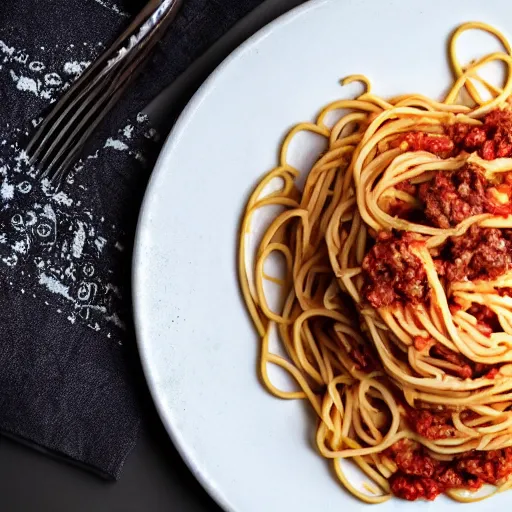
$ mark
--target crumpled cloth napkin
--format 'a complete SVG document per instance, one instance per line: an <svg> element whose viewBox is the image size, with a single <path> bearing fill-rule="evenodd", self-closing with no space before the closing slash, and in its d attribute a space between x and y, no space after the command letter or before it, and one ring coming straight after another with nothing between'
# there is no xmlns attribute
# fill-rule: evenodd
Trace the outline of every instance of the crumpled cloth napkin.
<svg viewBox="0 0 512 512"><path fill-rule="evenodd" d="M118 34L145 2L141 0L2 0L0 7L0 428L0 432L53 455L75 463L108 478L118 478L124 461L136 442L141 421L140 400L137 393L134 337L131 316L130 283L131 252L138 211L151 167L161 142L150 121L139 112L161 91L178 76L219 37L262 0L186 0L180 14L157 49L151 61L100 129L59 191L53 190L48 182L35 180L23 150L29 137L52 105L78 76Z"/></svg>

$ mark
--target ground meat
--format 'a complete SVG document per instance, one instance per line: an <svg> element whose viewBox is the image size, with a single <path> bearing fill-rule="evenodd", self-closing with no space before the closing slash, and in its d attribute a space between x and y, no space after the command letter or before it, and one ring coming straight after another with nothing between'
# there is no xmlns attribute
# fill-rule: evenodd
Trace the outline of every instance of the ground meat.
<svg viewBox="0 0 512 512"><path fill-rule="evenodd" d="M457 171L438 171L431 180L420 185L414 185L407 180L396 185L396 189L418 198L423 204L423 212L398 198L390 202L388 214L416 222L427 223L443 229L455 226L469 217L485 213L503 216L512 215L512 173L504 173L497 178L498 183L490 183L486 178L483 168L473 163L467 163ZM391 144L410 151L425 150L444 158L458 154L463 151L472 153L476 151L488 159L504 156L512 156L512 110L496 110L486 115L483 126L475 126L464 124L456 124L446 128L447 134L443 135L414 132L404 133Z"/></svg>
<svg viewBox="0 0 512 512"><path fill-rule="evenodd" d="M426 217L434 226L445 229L458 224L469 217L484 213L487 209L488 200L486 194L487 182L483 173L483 169L473 164L468 163L459 170L451 172L438 172L432 180L421 185L419 189L419 198L424 204L424 212Z"/></svg>
<svg viewBox="0 0 512 512"><path fill-rule="evenodd" d="M506 448L501 450L483 451L472 451L457 457L452 461L439 461L429 456L422 447L407 440L401 440L386 451L386 455L397 464L397 470L390 479L391 489L394 494L401 498L412 501L419 499L433 500L440 494L451 489L467 489L471 491L476 491L485 483L495 485L509 477L512 473L512 448Z"/></svg>
<svg viewBox="0 0 512 512"><path fill-rule="evenodd" d="M443 439L452 437L456 434L456 430L453 426L451 419L451 414L448 412L438 412L434 413L426 409L415 409L409 408L407 411L407 418L410 428L425 438L432 440ZM423 476L432 476L431 474Z"/></svg>
<svg viewBox="0 0 512 512"><path fill-rule="evenodd" d="M475 363L461 354L453 351L438 343L436 343L430 348L429 355L432 357L444 360L456 366L452 371L446 370L449 373L456 375L463 379L471 378L474 379L484 376L490 372L495 368L493 365L488 365L481 363Z"/></svg>
<svg viewBox="0 0 512 512"><path fill-rule="evenodd" d="M420 259L411 252L410 248L412 244L422 243L411 233L396 233L380 232L375 244L365 257L362 264L364 283L362 292L364 297L373 307L378 308L390 305L398 301L404 301L415 304L426 301L430 292L425 270Z"/></svg>
<svg viewBox="0 0 512 512"><path fill-rule="evenodd" d="M445 490L441 485L431 478L409 476L398 472L391 477L391 489L394 495L402 499L413 501L422 498L432 501Z"/></svg>
<svg viewBox="0 0 512 512"><path fill-rule="evenodd" d="M464 480L460 473L457 472L454 468L450 467L445 467L444 465L440 465L436 471L435 478L438 483L444 489L451 489L460 488L466 485Z"/></svg>
<svg viewBox="0 0 512 512"><path fill-rule="evenodd" d="M485 115L482 126L473 126L461 123L456 124L447 128L447 135L453 142L456 148L456 152L465 151L470 153L476 151L483 158L487 160L492 160L496 158L509 157L512 155L512 111L509 109L496 109Z"/></svg>
<svg viewBox="0 0 512 512"><path fill-rule="evenodd" d="M396 185L395 188L398 190L403 191L413 196L415 196L417 192L417 185L412 184L410 180L404 180Z"/></svg>
<svg viewBox="0 0 512 512"><path fill-rule="evenodd" d="M476 318L478 323L477 325L481 332L488 331L490 330L490 333L495 332L502 332L503 330L497 316L491 309L484 305L477 304L473 304L468 310L467 312L472 315Z"/></svg>
<svg viewBox="0 0 512 512"><path fill-rule="evenodd" d="M497 290L500 296L504 297L509 296L507 297L512 297L512 288L508 287L502 287L504 288L500 288Z"/></svg>
<svg viewBox="0 0 512 512"><path fill-rule="evenodd" d="M417 132L409 132L397 138L392 145L392 147L400 147L407 151L426 151L442 157L447 157L451 155L455 148L455 145L453 141L449 136L441 134L431 134L419 131Z"/></svg>
<svg viewBox="0 0 512 512"><path fill-rule="evenodd" d="M445 134L434 134L413 131L405 133L394 140L390 147L400 147L407 151L427 151L443 158L454 156L463 152L471 153L476 152L483 158L487 160L512 156L512 109L496 109L488 113L484 118L482 124L477 126L464 123L457 123L453 125L445 126Z"/></svg>
<svg viewBox="0 0 512 512"><path fill-rule="evenodd" d="M418 476L433 477L436 465L434 460L427 456L424 456L421 451L404 450L397 453L394 460L399 470L405 474Z"/></svg>
<svg viewBox="0 0 512 512"><path fill-rule="evenodd" d="M457 368L448 373L453 373L463 379L472 378L473 376L473 370L469 361L469 360L462 355L451 350L438 343L431 347L430 354L432 357L444 360L456 366Z"/></svg>
<svg viewBox="0 0 512 512"><path fill-rule="evenodd" d="M512 268L512 241L511 230L491 228L482 228L473 224L464 235L457 237L451 237L442 252L440 260L436 262L436 267L439 273L444 276L450 281L456 281L486 279L495 279Z"/></svg>
<svg viewBox="0 0 512 512"><path fill-rule="evenodd" d="M480 363L476 363L465 356L447 348L439 343L435 343L430 347L429 356L454 364L455 368L450 370L444 370L448 373L464 379L476 379L484 377L493 379L499 371L498 367L494 365ZM426 430L431 425L424 422L423 430ZM429 437L428 435L422 434L419 430L415 430L420 434ZM439 423L431 424L437 426ZM494 333L499 331L490 331ZM440 420L438 416L436 421ZM501 331L501 327L497 330Z"/></svg>
<svg viewBox="0 0 512 512"><path fill-rule="evenodd" d="M456 470L460 473L466 473L488 484L495 484L512 473L512 451L509 447L503 450L492 450L484 452L475 452L468 454L456 463Z"/></svg>
<svg viewBox="0 0 512 512"><path fill-rule="evenodd" d="M403 219L410 219L415 210L409 203L395 198L390 203L387 212L389 215Z"/></svg>
<svg viewBox="0 0 512 512"><path fill-rule="evenodd" d="M352 349L349 354L356 365L357 369L362 371L371 372L379 368L378 360L376 356L373 352L371 348L360 345Z"/></svg>

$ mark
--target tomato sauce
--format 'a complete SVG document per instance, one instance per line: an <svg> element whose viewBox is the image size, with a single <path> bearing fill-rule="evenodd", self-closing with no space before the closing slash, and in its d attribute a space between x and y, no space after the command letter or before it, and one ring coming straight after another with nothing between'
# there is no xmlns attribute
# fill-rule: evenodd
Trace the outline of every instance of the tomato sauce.
<svg viewBox="0 0 512 512"><path fill-rule="evenodd" d="M512 109L495 109L487 114L483 119L482 124L477 126L463 123L457 123L446 126L444 134L433 134L417 131L408 132L400 136L392 143L392 147L400 147L407 151L427 151L443 158L457 155L463 152L471 153L475 152L484 159L489 160L512 156Z"/></svg>
<svg viewBox="0 0 512 512"><path fill-rule="evenodd" d="M487 160L512 156L512 111L509 109L496 109L485 115L482 126L472 126L461 123L448 127L447 132L448 137L452 140L457 151L476 152L483 158Z"/></svg>
<svg viewBox="0 0 512 512"><path fill-rule="evenodd" d="M455 149L455 145L452 139L447 135L430 134L422 132L409 132L397 138L392 145L394 147L400 147L405 150L410 151L426 151L441 157L447 157L451 155Z"/></svg>
<svg viewBox="0 0 512 512"><path fill-rule="evenodd" d="M373 348L366 346L360 345L355 347L349 352L349 356L351 357L354 362L357 369L369 373L378 369L380 369L381 366L378 361L378 356L374 352Z"/></svg>
<svg viewBox="0 0 512 512"><path fill-rule="evenodd" d="M501 450L481 451L471 451L463 454L450 461L439 461L430 456L420 445L408 440L401 440L386 451L386 455L396 463L397 470L390 479L392 493L401 498L412 501L419 499L433 500L441 493L454 489L464 489L475 491L485 484L499 485L512 474L512 448L506 448Z"/></svg>
<svg viewBox="0 0 512 512"><path fill-rule="evenodd" d="M435 414L426 409L416 409L408 408L407 413L407 419L410 427L421 436L431 440L443 439L453 437L457 432L451 421L451 415L449 412L441 411L436 412Z"/></svg>

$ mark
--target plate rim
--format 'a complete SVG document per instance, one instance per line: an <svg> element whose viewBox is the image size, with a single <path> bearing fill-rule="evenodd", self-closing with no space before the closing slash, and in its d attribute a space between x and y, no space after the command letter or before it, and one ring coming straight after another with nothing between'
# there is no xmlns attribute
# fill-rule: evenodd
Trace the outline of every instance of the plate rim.
<svg viewBox="0 0 512 512"><path fill-rule="evenodd" d="M334 0L307 0L287 11L265 25L231 51L209 75L194 94L178 117L161 148L159 155L149 178L139 212L135 234L131 268L132 289L131 293L133 318L137 349L146 382L159 417L170 439L181 458L194 477L213 500L226 512L239 512L229 501L188 453L190 449L175 424L175 419L164 412L163 398L152 376L146 348L147 344L143 330L139 302L140 290L143 286L143 273L141 269L142 251L141 235L149 221L150 212L149 203L161 174L166 171L164 161L178 143L181 135L186 128L189 120L207 97L218 76L222 75L224 69L243 57L244 52L257 44L277 28L289 23L295 19ZM253 11L245 15L250 16Z"/></svg>

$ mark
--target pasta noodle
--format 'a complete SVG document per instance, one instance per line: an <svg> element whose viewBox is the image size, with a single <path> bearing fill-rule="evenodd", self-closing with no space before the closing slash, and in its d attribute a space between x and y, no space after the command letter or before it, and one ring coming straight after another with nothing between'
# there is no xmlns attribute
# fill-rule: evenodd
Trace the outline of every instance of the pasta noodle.
<svg viewBox="0 0 512 512"><path fill-rule="evenodd" d="M361 82L365 90L357 99L336 101L323 109L314 123L301 123L290 131L281 148L279 165L264 177L248 200L242 223L239 250L239 277L243 295L261 342L260 372L264 385L278 398L308 400L318 416L316 444L321 455L332 462L336 475L345 488L366 503L382 503L394 494L405 499L434 499L440 492L462 502L482 500L481 485L494 484L485 497L512 486L512 230L512 51L508 40L496 28L475 21L456 28L449 42L449 55L454 84L441 102L415 93L387 99L376 97L366 76L353 75L342 83ZM325 138L327 147L309 171L302 189L296 184L300 173L287 161L291 140L303 130ZM482 30L496 37L504 49L464 65L458 60L456 46L459 36L467 30ZM247 240L254 214L270 207L276 211L251 260ZM272 364L286 371L298 386L294 391L281 390L272 383L267 369ZM492 85L478 73L492 62L502 63L507 70L502 86ZM339 462L350 458L370 480L360 488L350 482ZM282 259L286 274L278 278L265 274L266 261L277 253ZM274 311L266 292L268 281L282 289L282 305ZM270 341L276 332L284 355L271 352ZM338 111L345 113L331 126L327 121Z"/></svg>

